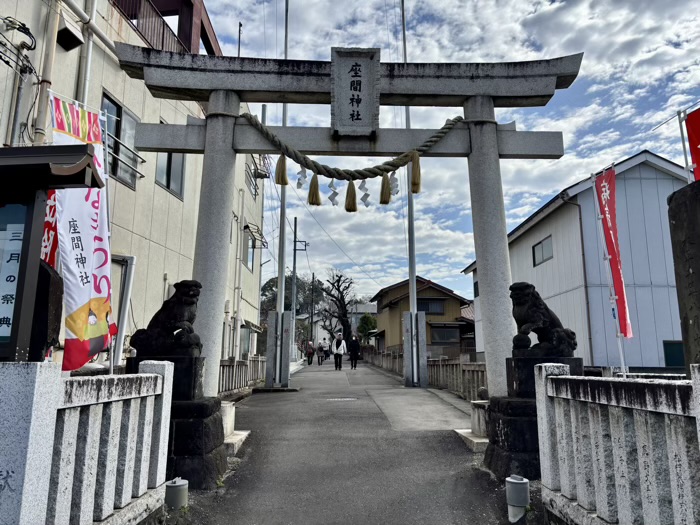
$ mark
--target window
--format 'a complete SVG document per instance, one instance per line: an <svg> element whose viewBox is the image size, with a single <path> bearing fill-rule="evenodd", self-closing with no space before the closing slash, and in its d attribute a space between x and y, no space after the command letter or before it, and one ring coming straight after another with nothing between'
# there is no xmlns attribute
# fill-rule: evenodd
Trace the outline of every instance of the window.
<svg viewBox="0 0 700 525"><path fill-rule="evenodd" d="M250 229L246 226L243 233L243 257L242 259L244 263L249 270L253 271L254 256L256 245L255 238L250 234Z"/></svg>
<svg viewBox="0 0 700 525"><path fill-rule="evenodd" d="M479 296L479 292L478 281L474 281L473 285L474 289L474 298L480 297Z"/></svg>
<svg viewBox="0 0 700 525"><path fill-rule="evenodd" d="M172 193L181 198L183 197L183 187L185 164L185 156L183 153L161 152L157 154L156 173L156 180L157 184L168 190ZM160 121L163 125L166 122Z"/></svg>
<svg viewBox="0 0 700 525"><path fill-rule="evenodd" d="M418 311L421 312L425 312L426 314L439 315L444 315L444 300L438 299L418 299L417 303Z"/></svg>
<svg viewBox="0 0 700 525"><path fill-rule="evenodd" d="M102 110L107 114L107 139L106 143L108 150L108 173L123 182L131 188L135 188L135 183L137 176L137 168L140 158L134 148L135 128L138 121L135 116L109 96L104 94L102 100Z"/></svg>
<svg viewBox="0 0 700 525"><path fill-rule="evenodd" d="M685 367L685 362L684 349L682 341L663 341L663 347L666 367L678 367L680 368Z"/></svg>
<svg viewBox="0 0 700 525"><path fill-rule="evenodd" d="M256 170L253 162L253 166L246 162L245 169L245 176L246 184L254 200L255 200L258 194L258 185L255 179L255 174Z"/></svg>
<svg viewBox="0 0 700 525"><path fill-rule="evenodd" d="M250 351L250 343L252 332L249 327L245 326L240 328L241 331L239 352L240 352L239 359L246 359Z"/></svg>
<svg viewBox="0 0 700 525"><path fill-rule="evenodd" d="M437 344L452 343L459 342L459 327L436 327L432 326L431 329L431 344Z"/></svg>
<svg viewBox="0 0 700 525"><path fill-rule="evenodd" d="M532 249L533 255L533 266L537 266L553 258L553 252L552 239L551 235L546 238L540 242L534 245Z"/></svg>

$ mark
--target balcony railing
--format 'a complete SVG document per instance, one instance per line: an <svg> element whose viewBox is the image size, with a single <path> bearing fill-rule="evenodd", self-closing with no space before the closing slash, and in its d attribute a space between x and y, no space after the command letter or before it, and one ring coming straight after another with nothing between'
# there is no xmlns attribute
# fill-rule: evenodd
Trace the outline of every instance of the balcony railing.
<svg viewBox="0 0 700 525"><path fill-rule="evenodd" d="M189 53L190 51L172 30L160 13L155 7L150 0L109 0L113 4L153 49L181 53Z"/></svg>

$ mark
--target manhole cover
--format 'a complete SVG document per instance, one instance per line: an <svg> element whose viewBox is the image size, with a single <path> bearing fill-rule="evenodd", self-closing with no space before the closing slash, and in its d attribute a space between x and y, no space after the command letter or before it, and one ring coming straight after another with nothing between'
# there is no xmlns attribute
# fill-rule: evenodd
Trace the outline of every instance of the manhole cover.
<svg viewBox="0 0 700 525"><path fill-rule="evenodd" d="M328 401L353 401L358 399L356 398L349 397L347 398L330 398L326 400Z"/></svg>

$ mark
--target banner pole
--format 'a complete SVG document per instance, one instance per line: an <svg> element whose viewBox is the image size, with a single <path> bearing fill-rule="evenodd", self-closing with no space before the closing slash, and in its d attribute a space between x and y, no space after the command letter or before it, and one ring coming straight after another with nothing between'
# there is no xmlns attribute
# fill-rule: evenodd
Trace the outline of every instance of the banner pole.
<svg viewBox="0 0 700 525"><path fill-rule="evenodd" d="M609 290L609 298L615 323L616 337L623 379L627 377L627 369L625 361L622 343L620 339L621 333L619 327L619 313L617 309L616 301L617 297L614 291L614 287L612 281L612 273L610 267L610 256L608 252L607 245L603 230L602 220L603 216L601 212L598 200L598 194L595 182L596 180L596 173L591 173L592 188L594 195L594 203L596 215L596 220L600 239L603 247L604 255L604 265L606 269L606 274ZM611 169L615 168L613 163Z"/></svg>
<svg viewBox="0 0 700 525"><path fill-rule="evenodd" d="M688 158L688 154L686 144L686 139L683 127L683 123L686 119L688 113L684 110L682 111L678 110L677 115L683 150L685 163L685 169L689 184L693 182L690 170L690 164Z"/></svg>

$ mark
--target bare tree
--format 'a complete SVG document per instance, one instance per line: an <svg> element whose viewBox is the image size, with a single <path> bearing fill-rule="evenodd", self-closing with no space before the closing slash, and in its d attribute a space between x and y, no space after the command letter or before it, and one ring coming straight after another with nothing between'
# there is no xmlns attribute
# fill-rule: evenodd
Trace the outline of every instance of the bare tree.
<svg viewBox="0 0 700 525"><path fill-rule="evenodd" d="M351 326L349 318L349 308L358 303L354 293L354 284L352 279L346 276L337 269L330 270L330 272L323 289L327 301L321 311L323 329L333 338L334 334L342 329L343 337L348 341L351 336Z"/></svg>

